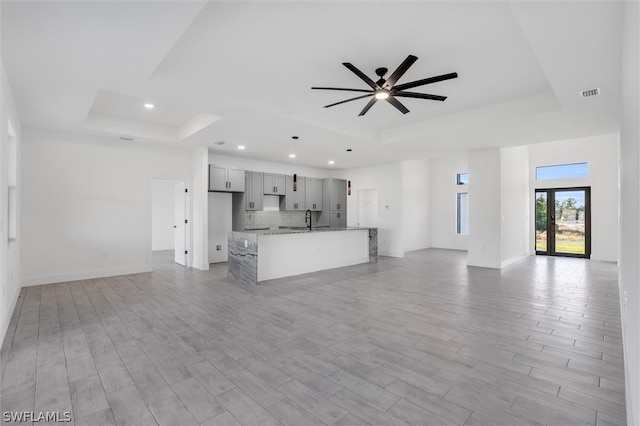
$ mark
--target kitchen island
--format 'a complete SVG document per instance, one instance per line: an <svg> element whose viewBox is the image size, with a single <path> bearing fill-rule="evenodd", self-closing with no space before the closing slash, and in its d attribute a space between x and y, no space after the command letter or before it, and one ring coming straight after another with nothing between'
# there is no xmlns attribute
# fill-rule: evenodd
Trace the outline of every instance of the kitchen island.
<svg viewBox="0 0 640 426"><path fill-rule="evenodd" d="M255 284L262 281L364 263L377 262L377 228L361 228L357 227L339 228L328 228L298 229L294 228L237 232L229 233L228 275L234 279Z"/></svg>

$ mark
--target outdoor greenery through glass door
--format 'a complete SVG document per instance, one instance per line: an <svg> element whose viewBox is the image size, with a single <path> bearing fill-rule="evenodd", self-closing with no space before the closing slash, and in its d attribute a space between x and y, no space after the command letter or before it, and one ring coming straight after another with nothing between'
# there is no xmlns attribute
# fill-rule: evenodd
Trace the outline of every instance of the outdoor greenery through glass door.
<svg viewBox="0 0 640 426"><path fill-rule="evenodd" d="M572 188L570 189L536 190L536 210L535 214L536 222L536 252L543 254L580 256L590 257L588 220L589 188Z"/></svg>

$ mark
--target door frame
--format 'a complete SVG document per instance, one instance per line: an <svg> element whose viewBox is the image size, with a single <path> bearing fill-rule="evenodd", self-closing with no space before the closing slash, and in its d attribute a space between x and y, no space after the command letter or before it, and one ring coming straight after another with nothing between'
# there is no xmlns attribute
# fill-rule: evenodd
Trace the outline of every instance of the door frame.
<svg viewBox="0 0 640 426"><path fill-rule="evenodd" d="M152 203L153 198L152 181L159 181L174 185L183 183L186 190L185 195L185 214L187 222L185 225L185 249L187 252L185 259L185 263L184 267L191 267L193 263L193 255L192 251L193 247L192 230L191 226L193 218L192 216L191 183L189 180L181 178L175 178L169 177L165 178L161 177L154 177L149 180L148 201L148 241L147 245L148 249L148 259L150 270L152 270L152 261L151 261L153 252L152 245L152 222L153 218Z"/></svg>
<svg viewBox="0 0 640 426"><path fill-rule="evenodd" d="M536 255L542 255L564 257L584 258L589 259L591 254L591 186L581 186L579 187L565 187L543 188L534 188L533 218L534 226L534 235L533 242ZM585 191L585 254L578 254L559 252L555 252L555 193L561 191ZM547 196L547 251L538 250L536 246L535 229L536 207L535 201L539 192L546 192ZM550 215L549 205L553 206L554 215Z"/></svg>

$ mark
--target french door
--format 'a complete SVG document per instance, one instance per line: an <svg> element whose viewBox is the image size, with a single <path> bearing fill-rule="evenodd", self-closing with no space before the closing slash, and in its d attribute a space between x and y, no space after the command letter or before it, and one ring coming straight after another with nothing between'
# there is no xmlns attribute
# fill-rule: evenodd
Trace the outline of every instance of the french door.
<svg viewBox="0 0 640 426"><path fill-rule="evenodd" d="M581 257L589 259L591 252L590 217L590 187L570 188L535 189L535 234L536 254L558 256Z"/></svg>

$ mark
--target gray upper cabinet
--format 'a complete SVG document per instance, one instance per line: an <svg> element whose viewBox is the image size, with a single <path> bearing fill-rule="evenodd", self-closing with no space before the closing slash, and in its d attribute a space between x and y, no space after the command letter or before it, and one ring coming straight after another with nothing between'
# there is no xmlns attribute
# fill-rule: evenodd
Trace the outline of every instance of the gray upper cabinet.
<svg viewBox="0 0 640 426"><path fill-rule="evenodd" d="M210 164L209 167L209 191L228 192L245 192L245 170L237 168Z"/></svg>
<svg viewBox="0 0 640 426"><path fill-rule="evenodd" d="M285 195L285 175L280 174L276 174L264 173L264 187L263 191L264 195Z"/></svg>
<svg viewBox="0 0 640 426"><path fill-rule="evenodd" d="M340 179L329 179L331 192L329 201L330 203L329 210L338 211L346 211L346 180Z"/></svg>
<svg viewBox="0 0 640 426"><path fill-rule="evenodd" d="M318 218L318 225L328 225L332 227L346 227L347 222L346 220L347 198L346 180L340 179L327 178L323 180L323 209Z"/></svg>
<svg viewBox="0 0 640 426"><path fill-rule="evenodd" d="M263 210L263 172L257 172L247 171L245 174L245 210Z"/></svg>
<svg viewBox="0 0 640 426"><path fill-rule="evenodd" d="M306 206L308 210L315 211L323 211L323 179L317 178L312 178L306 177Z"/></svg>
<svg viewBox="0 0 640 426"><path fill-rule="evenodd" d="M285 209L289 211L307 211L306 200L306 177L297 176L297 191L293 191L293 176L286 176L285 183Z"/></svg>

